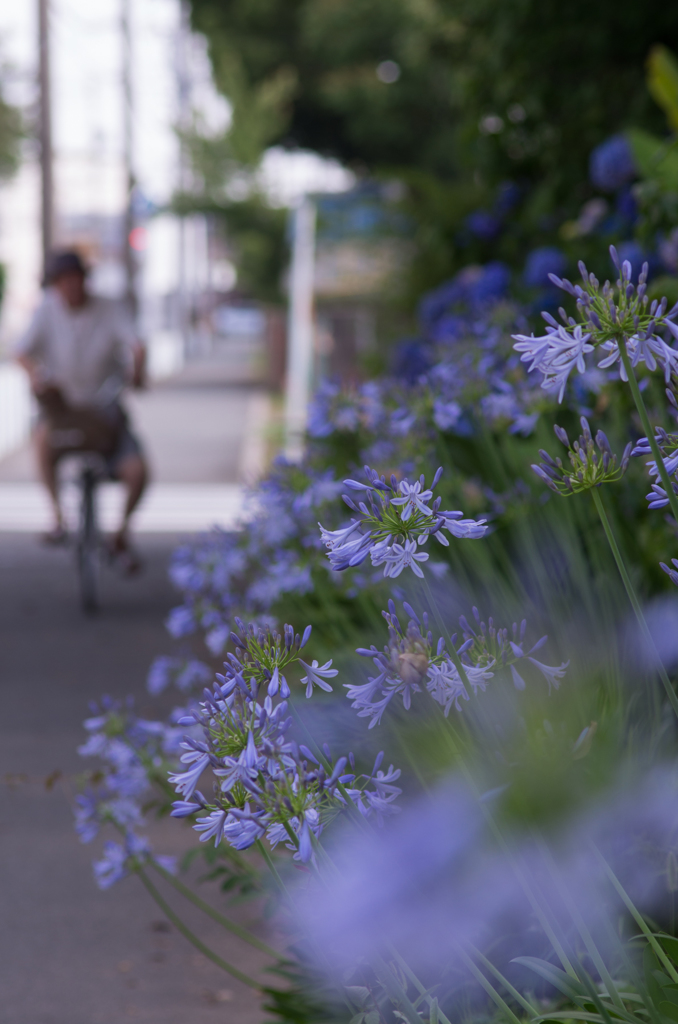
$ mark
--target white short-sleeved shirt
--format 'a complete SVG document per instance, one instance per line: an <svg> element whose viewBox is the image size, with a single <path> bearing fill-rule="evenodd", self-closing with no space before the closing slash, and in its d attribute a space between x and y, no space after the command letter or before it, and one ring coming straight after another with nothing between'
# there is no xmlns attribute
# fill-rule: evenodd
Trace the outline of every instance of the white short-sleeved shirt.
<svg viewBox="0 0 678 1024"><path fill-rule="evenodd" d="M120 302L90 295L83 306L76 309L70 308L55 289L48 288L26 332L15 347L16 356L28 356L38 364L45 382L58 386L69 403L76 406L103 405L108 403L130 379L133 365L133 350L138 342L132 323L124 307Z"/></svg>

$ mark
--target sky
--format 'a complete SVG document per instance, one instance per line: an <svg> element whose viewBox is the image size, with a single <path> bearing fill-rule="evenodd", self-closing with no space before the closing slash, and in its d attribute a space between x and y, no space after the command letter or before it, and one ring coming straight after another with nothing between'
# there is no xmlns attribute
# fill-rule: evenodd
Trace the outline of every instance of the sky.
<svg viewBox="0 0 678 1024"><path fill-rule="evenodd" d="M120 214L124 208L126 189L122 163L123 135L121 0L50 0L55 207L58 214ZM190 104L211 133L226 130L230 119L230 104L213 87L205 40L200 36L180 37L180 0L128 0L132 35L132 74L135 174L142 194L160 208L170 199L178 184L178 144L174 128L178 120L177 53L182 38L190 88ZM40 239L39 174L36 144L28 139L20 172L9 183L0 183L0 260L7 268L7 282L0 323L0 357L23 327L38 297L41 259ZM37 0L7 0L0 4L0 58L7 99L21 106L31 120L37 110ZM341 166L310 153L272 150L265 154L258 176L273 205L294 205L305 192L339 191L351 186L352 176ZM161 240L146 256L150 278L161 283L166 291L177 274L177 225L159 224L151 234ZM170 247L166 237L176 238Z"/></svg>
<svg viewBox="0 0 678 1024"><path fill-rule="evenodd" d="M53 123L58 199L69 207L96 202L97 186L83 187L83 175L65 174L65 165L89 165L93 181L104 172L104 166L119 163L122 146L122 132L120 0L51 0ZM132 32L135 157L135 170L143 192L156 203L167 201L177 183L177 143L173 127L177 119L178 80L175 72L179 32L179 0L128 0ZM276 204L294 203L304 190L340 190L350 184L351 178L342 167L306 153L288 154L276 149L265 155L261 177ZM10 66L10 95L25 105L35 101L35 85L37 0L0 4L0 55ZM192 36L187 47L191 101L210 131L224 131L230 119L229 103L214 89L204 39ZM113 202L111 195L99 194L99 201Z"/></svg>

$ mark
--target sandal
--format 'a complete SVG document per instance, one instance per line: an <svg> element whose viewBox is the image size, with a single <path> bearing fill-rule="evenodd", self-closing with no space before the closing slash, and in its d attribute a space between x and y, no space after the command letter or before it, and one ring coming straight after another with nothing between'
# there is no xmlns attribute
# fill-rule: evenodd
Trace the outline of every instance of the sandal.
<svg viewBox="0 0 678 1024"><path fill-rule="evenodd" d="M66 530L62 525L58 525L48 532L41 534L40 540L45 545L54 547L59 546L65 546L68 542L68 534Z"/></svg>
<svg viewBox="0 0 678 1024"><path fill-rule="evenodd" d="M124 535L116 534L111 538L109 549L111 560L117 563L124 576L131 577L138 574L143 569L143 562L130 545L127 539Z"/></svg>

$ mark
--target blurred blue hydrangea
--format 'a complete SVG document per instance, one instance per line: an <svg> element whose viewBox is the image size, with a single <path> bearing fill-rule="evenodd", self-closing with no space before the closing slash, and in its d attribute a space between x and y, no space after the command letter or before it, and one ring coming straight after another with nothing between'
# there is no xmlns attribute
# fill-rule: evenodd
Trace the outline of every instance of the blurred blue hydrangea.
<svg viewBox="0 0 678 1024"><path fill-rule="evenodd" d="M544 287L550 285L549 273L561 277L565 271L567 264L567 260L564 254L557 247L547 246L538 248L528 254L523 274L523 281L530 287Z"/></svg>
<svg viewBox="0 0 678 1024"><path fill-rule="evenodd" d="M425 343L418 339L407 339L397 344L395 348L393 366L395 376L400 379L412 384L416 382L431 366L431 355Z"/></svg>
<svg viewBox="0 0 678 1024"><path fill-rule="evenodd" d="M442 318L446 316L451 333L463 329L463 321L451 319L450 314L457 309L464 314L476 314L505 296L510 282L510 271L507 265L499 261L492 261L482 266L470 266L463 269L456 276L425 295L419 306L419 318L426 334L433 337Z"/></svg>
<svg viewBox="0 0 678 1024"><path fill-rule="evenodd" d="M488 211L482 210L477 210L466 216L465 225L471 234L482 241L492 241L500 233L502 226L501 220L494 214Z"/></svg>
<svg viewBox="0 0 678 1024"><path fill-rule="evenodd" d="M636 200L630 188L622 188L617 195L615 205L617 213L624 218L632 222L635 221L638 215L638 208Z"/></svg>
<svg viewBox="0 0 678 1024"><path fill-rule="evenodd" d="M632 180L637 176L637 169L631 148L626 138L622 133L611 137L602 142L591 152L589 162L589 173L591 181L596 187L606 191L614 191L622 187Z"/></svg>

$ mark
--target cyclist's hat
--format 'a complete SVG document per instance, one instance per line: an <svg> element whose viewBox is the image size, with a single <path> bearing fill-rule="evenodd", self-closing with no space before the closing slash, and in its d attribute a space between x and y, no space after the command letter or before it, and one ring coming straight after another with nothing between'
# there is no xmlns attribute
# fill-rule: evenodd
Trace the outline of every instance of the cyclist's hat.
<svg viewBox="0 0 678 1024"><path fill-rule="evenodd" d="M80 254L74 250L55 250L48 257L46 261L43 280L44 285L50 285L63 276L74 273L81 274L84 278L87 273L87 268Z"/></svg>

